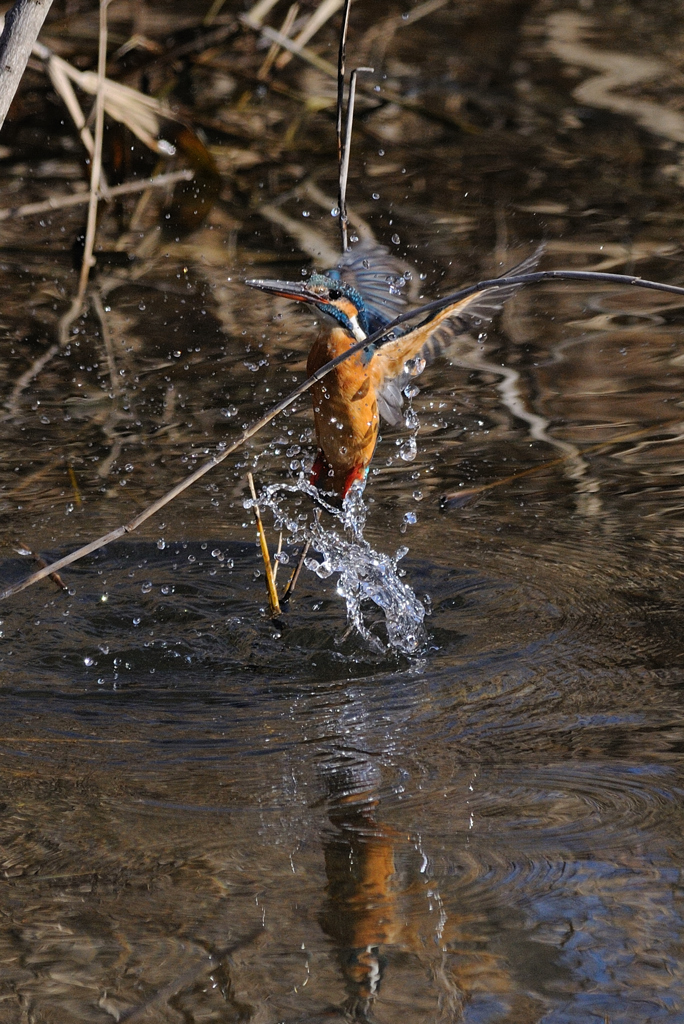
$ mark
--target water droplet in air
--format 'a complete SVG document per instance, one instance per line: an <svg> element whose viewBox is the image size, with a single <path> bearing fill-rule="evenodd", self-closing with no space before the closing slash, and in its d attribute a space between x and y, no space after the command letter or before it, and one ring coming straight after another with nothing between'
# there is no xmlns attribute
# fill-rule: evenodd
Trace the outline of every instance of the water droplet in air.
<svg viewBox="0 0 684 1024"><path fill-rule="evenodd" d="M376 192L372 193L372 199L375 200L379 200L380 198L380 194Z"/></svg>
<svg viewBox="0 0 684 1024"><path fill-rule="evenodd" d="M415 437L410 437L401 447L399 453L400 456L403 461L411 462L416 458L417 452L417 443Z"/></svg>
<svg viewBox="0 0 684 1024"><path fill-rule="evenodd" d="M141 589L142 593L145 594L149 593L153 589L153 585L151 581L147 581L142 584Z"/></svg>
<svg viewBox="0 0 684 1024"><path fill-rule="evenodd" d="M94 662L94 658L88 656L84 658L84 664L87 668L88 667L92 666Z"/></svg>
<svg viewBox="0 0 684 1024"><path fill-rule="evenodd" d="M400 236L396 233L394 233L391 238L392 243L396 245L397 245L401 242Z"/></svg>

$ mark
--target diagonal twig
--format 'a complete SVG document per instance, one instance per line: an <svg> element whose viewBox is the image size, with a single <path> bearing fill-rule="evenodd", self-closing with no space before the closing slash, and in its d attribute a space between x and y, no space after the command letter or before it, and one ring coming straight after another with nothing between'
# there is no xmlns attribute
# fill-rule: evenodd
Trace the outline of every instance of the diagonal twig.
<svg viewBox="0 0 684 1024"><path fill-rule="evenodd" d="M567 280L639 287L676 294L684 296L684 287L646 280L633 276L585 271L548 270L484 280L398 316L384 327L350 347L307 378L258 420L244 430L236 440L220 453L212 457L127 523L72 552L22 581L5 589L0 595L0 601L20 592L42 579L134 531L203 476L221 463L313 386L345 361L365 348L377 347L392 334L397 327L417 317L437 312L478 292L555 280Z"/></svg>
<svg viewBox="0 0 684 1024"><path fill-rule="evenodd" d="M29 216L85 204L90 202L90 192L85 192L62 196L58 196L42 201L11 208L0 208L0 222L13 217L22 217ZM194 170L184 169L147 178L126 182L108 189L106 196L100 196L107 200L118 196L140 192L152 187L161 187L181 181L191 181L194 177Z"/></svg>

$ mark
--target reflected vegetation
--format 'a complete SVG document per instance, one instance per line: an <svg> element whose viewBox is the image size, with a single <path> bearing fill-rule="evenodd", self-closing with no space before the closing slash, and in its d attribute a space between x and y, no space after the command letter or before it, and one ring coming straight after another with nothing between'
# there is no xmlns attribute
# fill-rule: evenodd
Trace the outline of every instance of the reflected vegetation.
<svg viewBox="0 0 684 1024"><path fill-rule="evenodd" d="M679 1020L684 1012L682 935L684 447L682 305L675 297L556 282L517 293L485 336L463 335L450 356L418 377L413 427L384 428L368 482L363 536L426 610L414 652L386 648L382 609L366 600L362 620L382 647L350 631L338 575L306 570L283 616L270 619L245 477L286 496L292 528L280 580L297 558L311 499L296 483L316 453L308 398L134 535L64 570L65 593L48 580L0 605L0 1023L375 1021L379 1024L580 1024ZM3 586L34 569L33 556L52 558L126 521L302 380L316 326L283 300L243 288L243 278L289 278L337 262L334 82L320 61L335 61L339 12L306 42L315 63L271 49L273 39L241 20L251 5L114 1L110 10L109 77L159 99L175 154L156 152L108 118L104 164L109 185L187 170L196 177L103 202L86 311L63 332L77 284L83 205L19 216L17 208L86 192L89 171L80 139L38 56L33 58L0 142L0 233L2 459L0 463ZM353 6L349 59L377 68L360 89L349 192L353 228L417 266L416 285L427 299L510 265L546 241L544 265L614 270L682 284L682 7L673 0L356 2ZM96 66L97 9L89 0L55 1L41 42L82 73ZM319 3L260 6L266 25L298 35ZM341 523L327 515L322 528L351 543Z"/></svg>

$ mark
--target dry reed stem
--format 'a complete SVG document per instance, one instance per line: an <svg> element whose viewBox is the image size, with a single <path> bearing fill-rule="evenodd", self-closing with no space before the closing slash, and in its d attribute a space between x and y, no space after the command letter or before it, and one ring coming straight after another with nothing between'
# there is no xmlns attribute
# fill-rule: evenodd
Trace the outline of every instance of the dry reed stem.
<svg viewBox="0 0 684 1024"><path fill-rule="evenodd" d="M90 192L85 192L64 196L58 196L39 202L32 203L13 208L0 208L0 222L9 218L30 216L86 204L90 202ZM195 172L189 169L185 169L125 183L108 189L106 195L101 194L101 198L108 200L123 195L136 193L154 187L161 187L181 181L191 181Z"/></svg>
<svg viewBox="0 0 684 1024"><path fill-rule="evenodd" d="M277 580L278 571L280 563L279 557L282 552L283 532L279 530L278 546L274 560L273 575L274 584Z"/></svg>
<svg viewBox="0 0 684 1024"><path fill-rule="evenodd" d="M293 42L302 49L305 45L342 6L345 0L323 0L297 36ZM284 68L291 59L291 52L280 55L276 63L278 69Z"/></svg>
<svg viewBox="0 0 684 1024"><path fill-rule="evenodd" d="M67 78L88 94L96 97L103 92L105 113L124 124L152 151L168 156L174 154L175 149L170 142L156 138L163 119L176 120L173 110L168 104L130 87L105 77L102 86L99 74L91 71L81 71L55 54L43 44L35 44L33 54L57 71L58 79ZM67 104L66 94L62 97Z"/></svg>
<svg viewBox="0 0 684 1024"><path fill-rule="evenodd" d="M269 26L253 23L248 15L242 15L239 21L277 43L283 48L296 55L329 77L338 79L338 68L306 47L300 47L296 40L291 39ZM405 109L415 112L432 120L452 126L456 125L464 131L477 131L464 120L436 113L414 100L406 97L384 85L380 93L375 92L372 87L361 85L359 90L377 103L393 103Z"/></svg>
<svg viewBox="0 0 684 1024"><path fill-rule="evenodd" d="M248 475L249 488L254 502L253 508L265 570L269 601L272 617L279 615L281 611L275 581L267 540L260 513L253 477L250 471Z"/></svg>
<svg viewBox="0 0 684 1024"><path fill-rule="evenodd" d="M101 169L104 120L104 95L106 71L107 43L107 11L112 0L100 0L100 15L97 84L97 90L95 108L95 125L94 148L91 160L91 172L90 193L84 250L79 279L77 298L80 305L83 301L91 268L94 264L93 251L95 238Z"/></svg>
<svg viewBox="0 0 684 1024"><path fill-rule="evenodd" d="M213 2L203 21L203 26L210 26L218 15L224 5L225 0L213 0Z"/></svg>
<svg viewBox="0 0 684 1024"><path fill-rule="evenodd" d="M264 19L277 4L279 0L259 0L242 19L253 28L260 28Z"/></svg>
<svg viewBox="0 0 684 1024"><path fill-rule="evenodd" d="M336 133L338 168L338 211L342 252L348 251L347 219L346 214L345 198L346 186L343 190L344 141L343 137L344 99L346 64L346 44L350 13L350 6L351 0L345 0L340 35L337 76L336 117Z"/></svg>
<svg viewBox="0 0 684 1024"><path fill-rule="evenodd" d="M281 50L280 45L274 42L269 49L269 51L261 67L257 73L257 79L264 80L267 78L271 68ZM290 7L280 29L281 34L289 37L297 17L299 10L299 3L293 3Z"/></svg>
<svg viewBox="0 0 684 1024"><path fill-rule="evenodd" d="M323 209L330 211L334 206L336 201L328 195L312 180L308 179L295 191L299 195L305 195ZM348 220L361 240L377 241L375 234L369 223L365 220L353 209L347 206Z"/></svg>
<svg viewBox="0 0 684 1024"><path fill-rule="evenodd" d="M337 70L331 63L320 57L308 48L302 47L295 41L267 25L254 25L249 21L248 16L242 16L240 20L249 27L261 32L267 38L276 42L283 48L295 54L330 77L337 78Z"/></svg>
<svg viewBox="0 0 684 1024"><path fill-rule="evenodd" d="M369 67L360 67L352 71L350 82L346 116L346 127L339 172L339 199L338 204L341 236L343 253L349 250L348 238L348 215L346 197L350 159L357 77L359 72L373 73L374 69Z"/></svg>

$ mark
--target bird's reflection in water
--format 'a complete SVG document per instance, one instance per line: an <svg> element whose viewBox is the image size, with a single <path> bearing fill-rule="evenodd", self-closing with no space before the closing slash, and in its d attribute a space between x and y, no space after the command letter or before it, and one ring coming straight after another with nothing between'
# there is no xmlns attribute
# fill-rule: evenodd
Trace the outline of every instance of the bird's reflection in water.
<svg viewBox="0 0 684 1024"><path fill-rule="evenodd" d="M382 822L380 772L371 760L351 751L348 762L329 765L324 772L332 832L324 842L327 896L318 922L333 941L347 993L344 1005L331 1013L356 1022L375 1021L374 1004L380 993L387 965L395 965L384 985L382 1003L405 1006L407 1021L429 1019L445 1021L473 1020L510 1024L536 1024L548 1009L544 999L529 991L529 980L515 975L505 951L495 947L496 924L473 907L446 908L424 868L426 860L411 837ZM509 941L520 944L516 928L508 931Z"/></svg>
<svg viewBox="0 0 684 1024"><path fill-rule="evenodd" d="M377 820L379 775L367 760L325 774L330 804L329 818L335 830L324 846L327 887L327 900L320 918L321 927L335 941L347 992L345 1012L357 1020L366 1020L381 981L384 965L382 947L396 942L398 929L394 886L395 870L394 845L396 834Z"/></svg>

